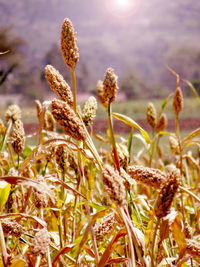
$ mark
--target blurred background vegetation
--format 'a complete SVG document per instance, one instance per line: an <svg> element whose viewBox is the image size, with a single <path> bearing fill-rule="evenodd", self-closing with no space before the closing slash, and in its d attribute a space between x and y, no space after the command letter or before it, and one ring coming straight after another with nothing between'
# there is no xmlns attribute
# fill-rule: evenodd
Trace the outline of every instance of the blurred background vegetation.
<svg viewBox="0 0 200 267"><path fill-rule="evenodd" d="M17 101L26 105L34 105L34 99L47 99L53 97L44 76L44 68L46 64L51 64L61 72L69 84L71 84L71 75L65 66L61 57L59 45L60 28L64 17L70 17L77 32L78 45L80 52L80 61L76 69L79 99L84 101L84 95L97 93L95 88L97 80L103 79L106 68L110 66L114 68L116 73L119 77L120 93L118 99L128 100L162 98L174 90L176 81L174 76L167 70L166 65L170 66L183 78L191 81L200 94L200 37L199 33L200 25L199 15L200 11L200 2L187 0L166 1L161 4L159 0L140 0L140 5L135 13L126 18L120 19L106 9L104 0L22 0L18 1L12 0L0 0L0 52L9 51L0 57L0 107ZM192 92L182 83L185 96L190 96Z"/></svg>

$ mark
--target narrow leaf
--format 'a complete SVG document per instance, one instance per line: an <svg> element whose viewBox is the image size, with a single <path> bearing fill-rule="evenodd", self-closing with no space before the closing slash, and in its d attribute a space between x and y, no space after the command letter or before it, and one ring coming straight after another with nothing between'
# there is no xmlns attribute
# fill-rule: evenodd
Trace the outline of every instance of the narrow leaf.
<svg viewBox="0 0 200 267"><path fill-rule="evenodd" d="M108 245L102 256L98 265L98 267L104 267L106 264L111 254L114 249L119 238L123 237L123 236L127 235L127 233L125 229L121 229L113 238Z"/></svg>
<svg viewBox="0 0 200 267"><path fill-rule="evenodd" d="M196 90L192 84L192 83L187 80L182 79L182 81L186 83L191 90L196 99L200 102L200 98Z"/></svg>
<svg viewBox="0 0 200 267"><path fill-rule="evenodd" d="M7 201L9 196L11 185L8 183L4 181L0 181L0 208L1 210Z"/></svg>
<svg viewBox="0 0 200 267"><path fill-rule="evenodd" d="M119 120L124 122L126 124L132 127L133 128L135 128L139 130L145 139L147 143L150 143L151 141L147 132L141 127L133 120L129 117L118 113L112 113L113 116Z"/></svg>
<svg viewBox="0 0 200 267"><path fill-rule="evenodd" d="M189 141L196 136L200 134L200 128L199 128L195 130L191 133L185 138L182 140L182 143L185 143Z"/></svg>
<svg viewBox="0 0 200 267"><path fill-rule="evenodd" d="M56 267L57 266L57 262L59 259L60 255L67 253L73 249L77 244L69 244L63 248L59 250L54 259L52 263L52 267Z"/></svg>

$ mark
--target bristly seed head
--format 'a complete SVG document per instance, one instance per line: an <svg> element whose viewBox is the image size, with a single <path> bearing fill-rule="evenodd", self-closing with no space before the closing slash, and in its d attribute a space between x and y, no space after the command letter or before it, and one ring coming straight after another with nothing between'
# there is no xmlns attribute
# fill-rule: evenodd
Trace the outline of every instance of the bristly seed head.
<svg viewBox="0 0 200 267"><path fill-rule="evenodd" d="M111 166L107 165L106 165L103 170L102 177L103 175L103 182L105 191L107 192L111 200L115 202L117 205L121 206L125 204L126 200L125 201L126 194L125 187L123 183L123 179L119 176L118 172L115 171Z"/></svg>
<svg viewBox="0 0 200 267"><path fill-rule="evenodd" d="M22 121L18 119L18 120L15 121L13 125L13 128L11 140L12 140L11 143L14 150L17 155L18 153L18 155L23 151L25 142L25 135Z"/></svg>
<svg viewBox="0 0 200 267"><path fill-rule="evenodd" d="M173 201L173 199L178 189L178 187L180 183L180 175L178 171L176 170L172 171L167 174L167 178L161 189L155 204L155 213L158 219L159 218L160 219L166 216L170 211L171 205Z"/></svg>
<svg viewBox="0 0 200 267"><path fill-rule="evenodd" d="M96 117L97 103L96 98L92 96L87 100L87 101L84 106L82 114L83 123L84 122L86 126L88 126L92 124L95 117Z"/></svg>
<svg viewBox="0 0 200 267"><path fill-rule="evenodd" d="M1 219L0 221L2 224L2 226L4 234L9 235L13 235L17 237L19 237L22 233L24 231L24 227L23 227L19 224L16 222L11 221L7 219Z"/></svg>
<svg viewBox="0 0 200 267"><path fill-rule="evenodd" d="M177 139L173 138L175 137L170 136L169 138L169 142L170 148L173 154L178 154L179 152L179 147Z"/></svg>
<svg viewBox="0 0 200 267"><path fill-rule="evenodd" d="M46 78L51 88L61 100L65 101L68 105L72 107L73 105L73 98L72 93L70 87L64 79L62 75L60 74L58 70L56 70L53 66L49 65L48 64L45 68Z"/></svg>
<svg viewBox="0 0 200 267"><path fill-rule="evenodd" d="M158 188L157 189L161 188L163 184L166 180L166 176L165 173L164 173L158 169L151 168L142 166L143 165L134 165L128 167L128 172L131 177L132 178L140 182L148 185L154 188Z"/></svg>
<svg viewBox="0 0 200 267"><path fill-rule="evenodd" d="M146 118L149 125L153 128L155 128L157 119L156 110L154 105L152 104L154 103L149 103L147 109Z"/></svg>
<svg viewBox="0 0 200 267"><path fill-rule="evenodd" d="M79 56L78 48L76 44L76 39L74 29L71 21L69 20L71 19L66 18L63 22L61 36L61 49L63 57L64 60L66 64L70 69L75 69L77 62L78 64Z"/></svg>
<svg viewBox="0 0 200 267"><path fill-rule="evenodd" d="M12 118L13 124L16 120L21 119L21 108L20 110L19 106L15 105L11 105L11 107L10 105L6 111L5 116L7 122L8 122L10 118L11 120Z"/></svg>
<svg viewBox="0 0 200 267"><path fill-rule="evenodd" d="M182 110L183 108L183 96L182 91L180 87L177 87L174 94L173 102L173 106L174 112L176 115L177 117L178 115Z"/></svg>
<svg viewBox="0 0 200 267"><path fill-rule="evenodd" d="M166 114L163 113L160 117L156 125L156 132L160 132L165 130L167 126L167 119Z"/></svg>
<svg viewBox="0 0 200 267"><path fill-rule="evenodd" d="M106 98L105 100L103 89L103 83L100 79L97 83L96 87L97 89L97 94L99 102L101 103L103 107L107 108L108 107L108 103Z"/></svg>
<svg viewBox="0 0 200 267"><path fill-rule="evenodd" d="M77 140L81 140L85 141L87 137L85 129L83 124L69 105L65 102L61 100L55 99L52 102L52 113L55 119L63 128L66 133L70 135L75 139Z"/></svg>
<svg viewBox="0 0 200 267"><path fill-rule="evenodd" d="M101 240L103 239L105 235L109 234L111 230L112 230L115 223L115 217L113 213L110 213L108 214L102 218L100 222L95 224L94 229L95 235L97 240Z"/></svg>
<svg viewBox="0 0 200 267"><path fill-rule="evenodd" d="M32 253L36 255L41 254L43 255L47 253L50 242L50 236L48 230L44 228L40 230L36 233L36 234L34 238L30 249Z"/></svg>
<svg viewBox="0 0 200 267"><path fill-rule="evenodd" d="M119 88L118 87L117 82L118 78L115 74L113 69L112 68L108 68L104 77L103 86L103 99L105 99L105 103L111 103L115 101L116 93Z"/></svg>

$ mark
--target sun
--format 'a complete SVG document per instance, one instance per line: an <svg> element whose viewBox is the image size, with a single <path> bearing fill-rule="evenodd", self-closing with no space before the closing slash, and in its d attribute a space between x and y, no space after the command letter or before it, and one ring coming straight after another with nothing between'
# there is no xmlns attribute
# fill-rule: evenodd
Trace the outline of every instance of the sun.
<svg viewBox="0 0 200 267"><path fill-rule="evenodd" d="M140 0L105 0L106 9L114 16L118 18L124 18L129 17L135 13L138 9L140 2Z"/></svg>
<svg viewBox="0 0 200 267"><path fill-rule="evenodd" d="M118 7L129 8L127 7L131 4L131 0L114 0L116 1L116 5L120 6Z"/></svg>

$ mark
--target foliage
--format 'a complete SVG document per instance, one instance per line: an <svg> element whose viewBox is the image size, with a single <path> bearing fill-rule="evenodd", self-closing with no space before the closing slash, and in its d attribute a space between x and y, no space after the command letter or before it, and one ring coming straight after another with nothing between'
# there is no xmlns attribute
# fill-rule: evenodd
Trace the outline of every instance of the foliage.
<svg viewBox="0 0 200 267"><path fill-rule="evenodd" d="M153 115L148 112L148 116L154 116L154 124L151 124L151 131L148 133L130 117L112 111L111 101L106 102L108 129L105 136L93 135L92 126L87 128L82 119L82 110L76 106L76 89L75 68L70 66L72 76L73 106L59 99L51 101L37 102L37 116L39 125L37 133L25 137L33 139L37 134L37 143L33 146L26 146L21 154L15 154L12 148L15 137L15 148L20 142L20 137L24 138L22 131L14 136L12 130L17 121L21 120L20 109L15 105L9 107L5 114L5 126L1 120L0 129L0 181L1 185L0 196L1 211L0 216L1 265L8 266L96 266L100 267L112 265L117 266L165 266L174 263L178 266L188 266L200 263L199 233L200 229L199 218L199 168L200 128L196 129L183 139L179 123L179 115L182 111L184 99L179 85L180 79L179 74L170 70L176 78L175 94L171 95L164 99ZM113 71L112 76L104 80L104 98L115 99L117 78ZM114 131L112 121L115 118L132 127L128 140L117 135ZM175 132L166 131L167 118L163 115L166 107L169 103L173 111L175 126ZM169 137L170 153L169 162L166 161L166 156L163 152L163 136ZM132 146L134 138L140 141L143 147L137 152ZM54 129L55 121L63 127L64 132L60 133ZM94 138L98 139L107 148L95 147ZM67 56L71 52L72 57L66 59L73 60L73 48L71 41ZM194 156L190 147L195 147L198 153ZM67 28L66 33L72 28L71 20L66 19L71 28ZM65 87L60 86L59 96ZM164 123L160 125L161 118L164 118ZM135 134L135 129L140 131ZM55 80L50 81L56 84Z"/></svg>

